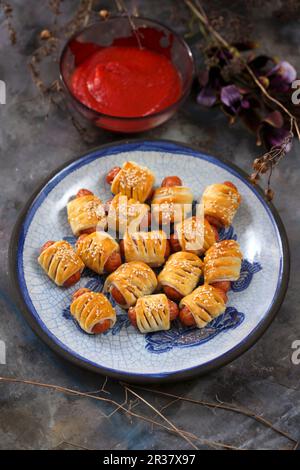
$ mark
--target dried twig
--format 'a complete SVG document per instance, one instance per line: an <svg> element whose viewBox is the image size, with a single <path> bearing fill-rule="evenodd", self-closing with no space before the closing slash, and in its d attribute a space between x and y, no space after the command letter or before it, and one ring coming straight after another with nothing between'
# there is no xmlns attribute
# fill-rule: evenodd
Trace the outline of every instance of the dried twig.
<svg viewBox="0 0 300 470"><path fill-rule="evenodd" d="M77 444L64 440L60 442L57 445L51 449L52 450L58 449L61 446L65 444L70 446L76 448L83 450L96 450L94 449L88 448L88 447Z"/></svg>
<svg viewBox="0 0 300 470"><path fill-rule="evenodd" d="M13 14L13 8L10 4L9 2L0 1L0 7L3 10L6 20L7 27L9 35L9 38L12 45L16 44L17 38L16 30L13 26L12 22Z"/></svg>
<svg viewBox="0 0 300 470"><path fill-rule="evenodd" d="M230 411L244 415L253 419L276 432L289 440L294 443L298 442L294 438L284 431L278 428L266 419L257 414L253 411L246 408L233 405L223 402L219 401L219 403L210 402L201 400L198 400L186 397L176 395L171 393L165 392L155 389L134 385L133 388L140 389L149 392L172 398L176 400L180 400L198 405L204 406L215 409L217 408Z"/></svg>
<svg viewBox="0 0 300 470"><path fill-rule="evenodd" d="M169 420L158 410L146 400L135 392L130 388L126 385L124 385L126 390L127 390L132 394L138 398L149 407L158 414L161 418L167 422L170 427L174 429L174 431L178 433L179 434L181 434L178 428ZM197 450L199 449L193 444L189 438L184 435L183 436L183 437L191 446Z"/></svg>
<svg viewBox="0 0 300 470"><path fill-rule="evenodd" d="M134 22L132 17L127 8L123 0L115 0L116 5L119 11L119 12L123 12L127 16L130 26L135 37L139 48L142 49L142 46L138 31L137 30Z"/></svg>
<svg viewBox="0 0 300 470"><path fill-rule="evenodd" d="M92 12L93 0L80 0L80 3L78 8L70 22L65 26L66 35L69 37L73 34L78 30L86 26L88 23Z"/></svg>
<svg viewBox="0 0 300 470"><path fill-rule="evenodd" d="M176 428L168 426L162 423L160 423L146 416L134 412L128 409L123 405L112 399L96 396L92 394L79 391L53 384L48 384L25 379L21 379L10 377L6 377L0 376L0 383L15 383L34 386L49 389L57 392L64 393L75 396L88 398L109 404L110 405L115 406L121 411L125 412L126 414L154 425L174 434L178 435L182 438L184 436L191 440L194 440L210 447L234 450L239 450L235 447L224 443L215 442L206 439L202 439L192 433ZM111 415L105 415L108 417Z"/></svg>

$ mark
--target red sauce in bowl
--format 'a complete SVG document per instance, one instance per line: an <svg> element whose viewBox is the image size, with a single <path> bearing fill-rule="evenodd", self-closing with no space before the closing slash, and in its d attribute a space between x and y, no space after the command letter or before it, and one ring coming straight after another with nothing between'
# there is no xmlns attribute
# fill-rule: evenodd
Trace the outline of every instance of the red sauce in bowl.
<svg viewBox="0 0 300 470"><path fill-rule="evenodd" d="M71 90L77 99L90 108L103 114L120 117L137 117L146 116L161 111L174 103L180 98L182 90L182 83L180 75L170 60L162 54L146 49L140 49L136 47L111 46L94 52L85 60L76 67L71 78Z"/></svg>

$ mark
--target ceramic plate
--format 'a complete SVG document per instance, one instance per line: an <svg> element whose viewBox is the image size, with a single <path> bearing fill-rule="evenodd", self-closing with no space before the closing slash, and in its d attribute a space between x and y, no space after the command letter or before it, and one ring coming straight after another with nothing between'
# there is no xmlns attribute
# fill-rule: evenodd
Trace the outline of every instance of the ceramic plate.
<svg viewBox="0 0 300 470"><path fill-rule="evenodd" d="M274 317L281 304L288 284L289 262L288 244L283 226L273 206L265 201L261 192L251 185L243 172L228 162L201 153L193 148L172 142L160 141L131 141L100 147L66 165L54 174L30 200L15 229L11 244L12 273L24 314L32 327L50 347L72 362L99 373L136 382L154 382L181 379L212 370L229 362L248 349L262 334ZM238 187L243 199L234 221L234 226L220 232L221 239L237 238L244 255L240 280L232 284L226 311L204 329L186 328L177 323L168 331L141 335L130 325L125 311L117 307L117 321L114 327L103 335L91 336L82 332L71 319L69 309L71 294L80 287L86 286L96 291L101 291L104 279L86 270L79 283L68 289L60 289L49 280L36 262L40 248L46 240L64 238L73 243L74 239L67 222L66 205L70 197L82 187L89 188L103 200L108 200L111 196L109 188L105 181L105 175L111 167L122 164L125 160L132 160L149 167L156 175L158 183L164 177L171 174L179 175L187 186L191 188L196 199L200 197L205 187L215 182L230 180Z"/></svg>

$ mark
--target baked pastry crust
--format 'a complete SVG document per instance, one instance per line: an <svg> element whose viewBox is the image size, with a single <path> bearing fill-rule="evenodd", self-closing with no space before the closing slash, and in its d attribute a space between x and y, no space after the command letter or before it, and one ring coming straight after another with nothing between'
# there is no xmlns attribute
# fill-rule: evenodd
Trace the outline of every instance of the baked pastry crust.
<svg viewBox="0 0 300 470"><path fill-rule="evenodd" d="M136 320L137 326L140 332L146 334L146 333L170 329L170 312L168 299L165 294L156 294L144 296L138 299L135 308L136 316Z"/></svg>
<svg viewBox="0 0 300 470"><path fill-rule="evenodd" d="M120 250L118 243L106 232L98 232L98 231L91 234L86 235L85 237L77 242L77 253L82 260L84 262L85 266L99 274L103 274L105 271L105 264L111 254L115 252L119 252Z"/></svg>
<svg viewBox="0 0 300 470"><path fill-rule="evenodd" d="M84 293L78 297L71 303L70 310L72 315L76 320L82 329L89 334L93 334L92 329L93 331L94 326L108 319L111 323L110 328L116 323L116 312L107 298L101 293L89 292Z"/></svg>
<svg viewBox="0 0 300 470"><path fill-rule="evenodd" d="M151 204L152 206L152 212L156 220L160 223L164 224L183 221L186 217L186 215L190 213L192 209L193 195L190 189L184 186L172 186L170 187L160 187L155 190Z"/></svg>
<svg viewBox="0 0 300 470"><path fill-rule="evenodd" d="M240 275L242 257L243 257L239 244L234 240L224 240L214 244L206 253L204 260L204 274L205 282L209 284L220 281L235 281L239 279Z"/></svg>
<svg viewBox="0 0 300 470"><path fill-rule="evenodd" d="M182 249L182 251L186 251L200 255L207 251L209 247L213 245L216 241L216 236L214 230L208 221L204 218L193 216L180 223L176 224L175 228L175 232L178 240Z"/></svg>
<svg viewBox="0 0 300 470"><path fill-rule="evenodd" d="M204 284L196 289L190 294L183 298L180 303L180 308L183 308L184 306L188 307L193 317L198 328L203 328L216 317L225 312L226 305L222 296L219 290L207 284Z"/></svg>
<svg viewBox="0 0 300 470"><path fill-rule="evenodd" d="M133 261L123 264L107 277L104 286L104 292L110 292L113 287L116 287L125 299L127 305L122 305L122 307L127 309L137 303L137 299L145 295L148 295L153 293L157 286L157 279L155 274L149 266L142 262Z"/></svg>
<svg viewBox="0 0 300 470"><path fill-rule="evenodd" d="M160 286L167 286L174 289L184 297L193 291L198 283L201 276L203 263L199 257L193 253L185 252L181 251L173 254L170 256L162 270L158 276L158 281Z"/></svg>
<svg viewBox="0 0 300 470"><path fill-rule="evenodd" d="M121 169L114 179L111 186L111 190L114 195L120 193L127 196L128 198L132 198L140 202L143 202L147 200L151 194L153 185L155 181L155 177L153 173L147 168L139 165L132 161L128 161L123 164Z"/></svg>
<svg viewBox="0 0 300 470"><path fill-rule="evenodd" d="M44 250L42 252L38 258L38 262L53 282L59 286L63 286L66 281L72 276L79 271L81 272L84 268L84 264L72 247L67 241L61 240L49 246Z"/></svg>
<svg viewBox="0 0 300 470"><path fill-rule="evenodd" d="M227 185L223 183L218 183L207 186L202 196L202 200L204 207L204 216L212 216L219 220L223 226L227 227L231 224L241 201L241 197L239 193L236 189L231 186Z"/></svg>
<svg viewBox="0 0 300 470"><path fill-rule="evenodd" d="M138 230L138 228L141 222L151 209L147 204L143 203L119 193L120 194L116 194L110 203L107 217L108 229L109 233L116 233L118 232L122 234L127 230L134 231Z"/></svg>
<svg viewBox="0 0 300 470"><path fill-rule="evenodd" d="M106 229L107 225L106 215L105 213L104 206L99 198L92 194L88 194L90 195L86 195L72 199L67 205L68 220L71 227L72 231L75 236L79 236L81 232L88 229L95 228L102 230Z"/></svg>
<svg viewBox="0 0 300 470"><path fill-rule="evenodd" d="M126 262L133 261L141 261L152 267L158 267L165 263L165 255L167 243L167 236L165 232L161 230L155 230L148 232L138 232L130 233L126 232L124 238L124 250Z"/></svg>

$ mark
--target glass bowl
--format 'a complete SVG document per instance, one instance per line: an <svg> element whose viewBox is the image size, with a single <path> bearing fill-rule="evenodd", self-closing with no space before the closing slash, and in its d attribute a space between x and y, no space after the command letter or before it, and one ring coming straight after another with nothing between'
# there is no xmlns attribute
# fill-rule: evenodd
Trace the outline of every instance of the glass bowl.
<svg viewBox="0 0 300 470"><path fill-rule="evenodd" d="M126 133L133 133L148 130L161 124L171 118L189 94L194 74L194 63L191 51L184 39L164 25L156 21L140 17L133 19L142 47L162 54L169 58L181 76L182 84L182 90L180 98L171 105L157 112L145 116L129 117L118 117L100 113L85 105L74 96L70 87L70 80L75 67L91 55L99 46L106 47L113 45L122 46L133 46L138 47L138 42L127 17L119 16L97 22L89 26L72 36L66 44L60 58L60 75L63 86L68 98L68 104L88 120L97 126L112 131Z"/></svg>

